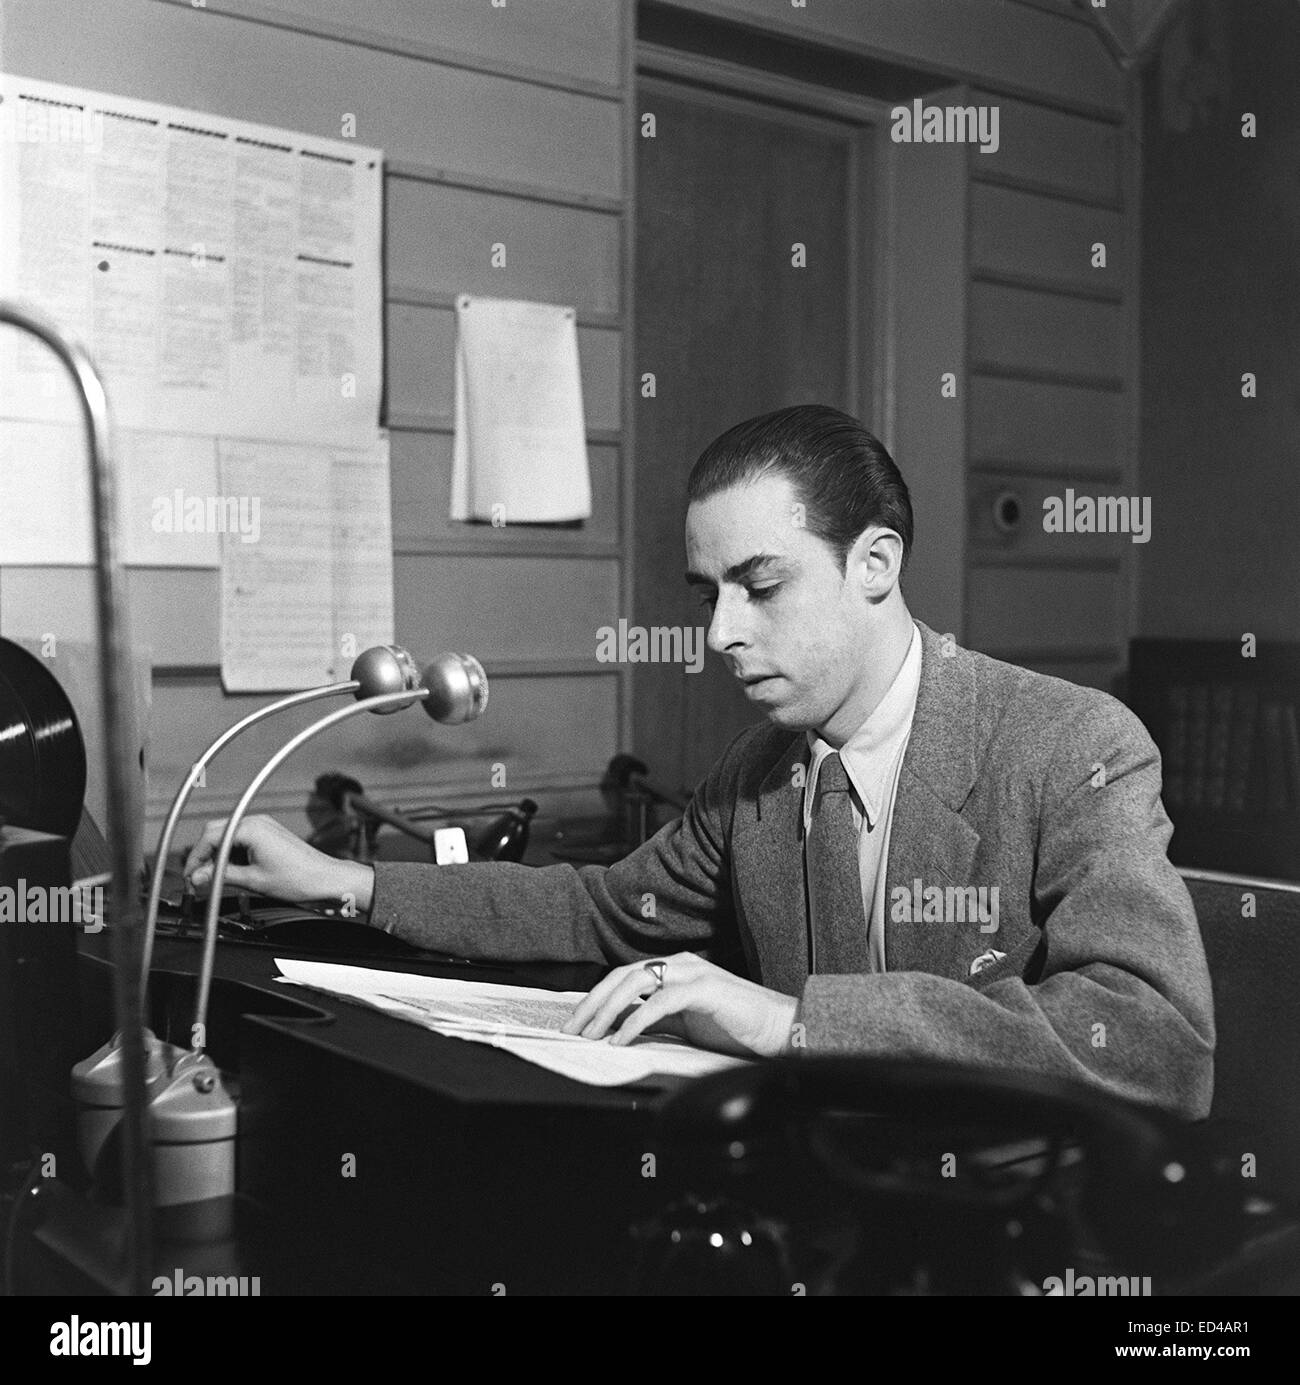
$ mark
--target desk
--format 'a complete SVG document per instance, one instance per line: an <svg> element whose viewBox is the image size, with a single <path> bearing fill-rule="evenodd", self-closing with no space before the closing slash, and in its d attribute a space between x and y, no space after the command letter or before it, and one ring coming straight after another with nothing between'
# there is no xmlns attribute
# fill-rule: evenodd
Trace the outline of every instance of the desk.
<svg viewBox="0 0 1300 1385"><path fill-rule="evenodd" d="M263 1294L491 1293L624 1293L631 1287L635 1255L629 1229L654 1221L683 1183L695 1187L687 1150L666 1147L655 1118L680 1079L612 1089L585 1087L488 1047L440 1036L373 1010L277 983L273 949L225 941L219 946L208 1023L209 1051L236 1084L240 1104L237 1233L222 1244L165 1247L157 1270L258 1276ZM800 1266L840 1253L842 1228L858 1222L822 1172L806 1161L748 1184L758 1206L786 1208L806 1227ZM986 1134L948 1127L940 1133L870 1116L844 1129L894 1159L920 1157L932 1172L939 1151L961 1150L1006 1175L1031 1179L1041 1163L1041 1142L1022 1149L991 1145ZM974 1285L997 1280L1004 1214L991 1207L976 1216L935 1202L924 1213L931 1262L968 1269ZM1296 1280L1300 1236L1294 1224L1269 1218L1216 1275L1218 1291L1259 1293ZM151 1025L160 1038L187 1041L201 951L197 939L159 939L150 989ZM1076 1164L1053 1197L1057 1210L1033 1237L1042 1275L1072 1264L1077 1272L1109 1272L1077 1217ZM84 1054L112 1032L108 939L102 934L82 937L80 960ZM536 965L491 970L371 957L353 959L382 967L568 989L587 989L599 969ZM871 1211L868 1269L891 1274L915 1255L921 1204L914 1200ZM76 1208L69 1210L69 1243L76 1239ZM1210 1267L1189 1266L1193 1285Z"/></svg>
<svg viewBox="0 0 1300 1385"><path fill-rule="evenodd" d="M491 1048L443 1037L372 1010L277 983L272 949L222 941L218 949L208 1027L211 1056L239 1082L238 1188L272 1234L256 1237L275 1261L259 1268L244 1255L245 1274L260 1274L264 1293L463 1292L620 1292L627 1283L628 1228L661 1205L661 1187L643 1175L643 1156L653 1152L654 1112L681 1080L612 1089L585 1087ZM197 940L158 939L150 989L152 1025L160 1038L187 1042L200 952ZM542 965L492 970L360 957L366 965L566 989L587 989L600 969ZM81 952L86 1053L112 1032L107 938L85 936Z"/></svg>

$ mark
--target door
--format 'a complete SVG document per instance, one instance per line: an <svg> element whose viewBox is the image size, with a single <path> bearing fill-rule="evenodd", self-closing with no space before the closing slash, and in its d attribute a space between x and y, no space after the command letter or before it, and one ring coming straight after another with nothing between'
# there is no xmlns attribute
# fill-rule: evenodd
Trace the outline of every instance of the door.
<svg viewBox="0 0 1300 1385"><path fill-rule="evenodd" d="M707 443L738 421L788 405L818 401L859 414L864 399L870 427L871 368L865 307L869 300L869 128L661 78L640 79L637 110L654 115L654 137L637 140L635 327L638 392L636 424L635 623L641 627L698 628L701 650L706 619L683 581L685 488L690 468ZM633 670L634 753L648 763L652 777L688 792L737 732L757 718L718 655L706 652L703 670L688 673L681 664L638 663ZM646 375L653 374L653 397L647 397Z"/></svg>

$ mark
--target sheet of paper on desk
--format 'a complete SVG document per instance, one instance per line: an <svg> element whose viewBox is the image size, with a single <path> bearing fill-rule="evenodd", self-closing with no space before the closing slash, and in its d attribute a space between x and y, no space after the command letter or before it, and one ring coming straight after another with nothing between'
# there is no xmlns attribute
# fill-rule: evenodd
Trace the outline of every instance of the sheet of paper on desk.
<svg viewBox="0 0 1300 1385"><path fill-rule="evenodd" d="M448 1036L492 1045L559 1074L593 1085L610 1086L642 1081L653 1075L699 1076L740 1064L743 1060L705 1051L671 1038L643 1038L624 1048L559 1032L584 993L551 991L486 982L466 981L334 964L276 958L280 980L350 999Z"/></svg>
<svg viewBox="0 0 1300 1385"><path fill-rule="evenodd" d="M557 1044L548 1038L532 1038L480 1032L466 1028L430 1026L443 1035L489 1044L559 1074L590 1085L614 1086L643 1081L654 1076L697 1077L744 1064L745 1060L702 1050L672 1038L638 1039L626 1047L616 1047L604 1042L579 1039L576 1044Z"/></svg>

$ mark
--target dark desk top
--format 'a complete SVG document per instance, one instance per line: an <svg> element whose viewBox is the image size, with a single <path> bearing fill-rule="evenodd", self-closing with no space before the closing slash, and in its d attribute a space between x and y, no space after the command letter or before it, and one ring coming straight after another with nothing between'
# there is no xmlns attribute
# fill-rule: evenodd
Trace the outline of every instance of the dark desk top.
<svg viewBox="0 0 1300 1385"><path fill-rule="evenodd" d="M561 990L588 990L601 975L600 967L542 964L477 966L453 964L417 954L344 955L223 939L218 945L209 1016L209 1048L217 1062L238 1072L237 1034L239 1019L295 1034L300 1042L325 1054L334 1053L445 1097L467 1104L643 1111L654 1109L684 1080L665 1077L613 1089L583 1085L489 1046L442 1036L361 1005L277 981L276 956L308 957L386 970ZM194 984L200 964L202 946L196 937L177 938L160 935L155 945L150 992L153 1028L160 1036L187 1045ZM108 933L82 935L80 951L93 968L106 970L112 954ZM101 1002L107 1000L107 986L96 987Z"/></svg>

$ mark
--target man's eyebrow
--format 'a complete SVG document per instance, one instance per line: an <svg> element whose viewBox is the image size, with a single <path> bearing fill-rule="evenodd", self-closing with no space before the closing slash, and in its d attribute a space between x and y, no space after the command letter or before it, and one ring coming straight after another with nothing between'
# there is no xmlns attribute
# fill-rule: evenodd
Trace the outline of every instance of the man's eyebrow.
<svg viewBox="0 0 1300 1385"><path fill-rule="evenodd" d="M757 554L729 567L723 574L723 581L740 582L753 575L761 569L782 563L782 559L776 554ZM685 578L687 584L693 586L714 586L712 579L692 571L686 571Z"/></svg>

